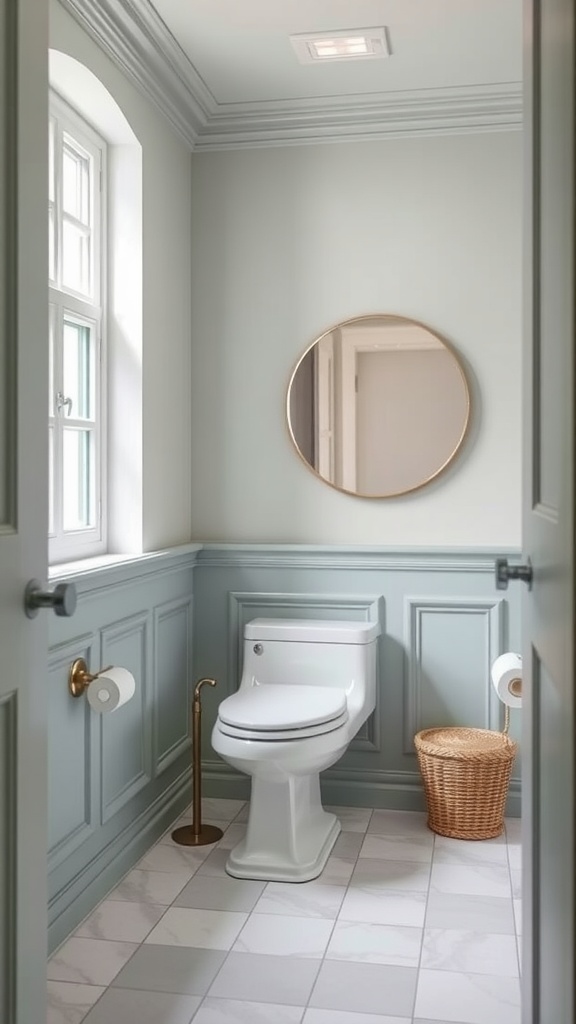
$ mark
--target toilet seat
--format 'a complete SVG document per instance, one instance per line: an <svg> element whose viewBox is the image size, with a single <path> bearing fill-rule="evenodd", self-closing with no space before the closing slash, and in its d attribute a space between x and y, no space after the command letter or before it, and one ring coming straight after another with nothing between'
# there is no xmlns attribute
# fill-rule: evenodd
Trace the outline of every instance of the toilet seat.
<svg viewBox="0 0 576 1024"><path fill-rule="evenodd" d="M347 721L348 717L346 696L344 690L315 686L304 686L285 684L256 686L239 691L222 702L218 714L218 727L225 734L239 738L270 741L302 738L319 735L337 729Z"/></svg>

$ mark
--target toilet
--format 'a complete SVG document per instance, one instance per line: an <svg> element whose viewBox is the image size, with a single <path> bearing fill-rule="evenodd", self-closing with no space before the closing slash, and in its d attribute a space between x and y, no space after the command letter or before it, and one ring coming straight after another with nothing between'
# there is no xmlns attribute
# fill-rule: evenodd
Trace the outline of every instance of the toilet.
<svg viewBox="0 0 576 1024"><path fill-rule="evenodd" d="M238 691L221 702L212 734L212 748L232 766L252 778L247 836L231 851L225 869L234 877L296 882L309 880L321 874L341 827L336 816L322 809L319 774L338 760L375 707L377 646L380 633L380 623L355 621L256 618L245 625L242 676Z"/></svg>

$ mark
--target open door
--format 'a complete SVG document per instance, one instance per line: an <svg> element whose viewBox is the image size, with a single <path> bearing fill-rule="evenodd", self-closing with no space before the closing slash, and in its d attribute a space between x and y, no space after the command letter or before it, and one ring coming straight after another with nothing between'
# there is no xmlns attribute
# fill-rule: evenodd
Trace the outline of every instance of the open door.
<svg viewBox="0 0 576 1024"><path fill-rule="evenodd" d="M525 388L525 420L524 561L532 559L533 586L525 589L523 610L525 698L523 712L523 949L522 984L523 1024L571 1024L575 1019L575 855L574 550L574 496L575 248L575 12L573 0L525 0L526 87L525 92L526 159Z"/></svg>
<svg viewBox="0 0 576 1024"><path fill-rule="evenodd" d="M47 611L30 620L23 609L26 582L36 576L45 583L47 567L47 266L47 5L44 0L0 0L0 561L0 1021L4 1024L41 1024L45 1021L46 955L46 713Z"/></svg>

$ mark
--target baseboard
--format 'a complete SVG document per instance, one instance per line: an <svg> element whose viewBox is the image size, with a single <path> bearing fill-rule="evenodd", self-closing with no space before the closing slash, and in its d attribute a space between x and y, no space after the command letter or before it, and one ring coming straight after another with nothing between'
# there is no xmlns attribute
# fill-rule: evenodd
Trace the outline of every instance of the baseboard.
<svg viewBox="0 0 576 1024"><path fill-rule="evenodd" d="M221 761L203 761L202 768L202 791L205 796L216 798L248 800L250 796L251 783L249 777L236 771Z"/></svg>
<svg viewBox="0 0 576 1024"><path fill-rule="evenodd" d="M413 786L407 785L399 785L382 781L376 782L339 779L321 778L321 790L323 803L332 806L342 806L417 811L425 810L425 800L422 788L416 782Z"/></svg>
<svg viewBox="0 0 576 1024"><path fill-rule="evenodd" d="M321 775L321 788L323 803L334 806L369 807L384 809L422 811L427 808L420 773L403 773L379 771L332 769ZM236 772L222 762L211 761L203 764L203 792L207 796L248 800L250 796L250 781L248 777ZM521 809L520 780L511 780L506 806L506 817L520 817Z"/></svg>

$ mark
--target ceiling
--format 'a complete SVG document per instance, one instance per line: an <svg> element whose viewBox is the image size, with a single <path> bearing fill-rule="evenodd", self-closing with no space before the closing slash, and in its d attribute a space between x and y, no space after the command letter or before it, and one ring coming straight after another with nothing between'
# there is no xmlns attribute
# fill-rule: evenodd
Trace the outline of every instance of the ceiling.
<svg viewBox="0 0 576 1024"><path fill-rule="evenodd" d="M521 125L522 0L151 0L62 0L165 112L194 148L301 143L311 141L421 133L508 129ZM391 50L390 57L301 65L289 40L292 34L367 28L385 26Z"/></svg>

